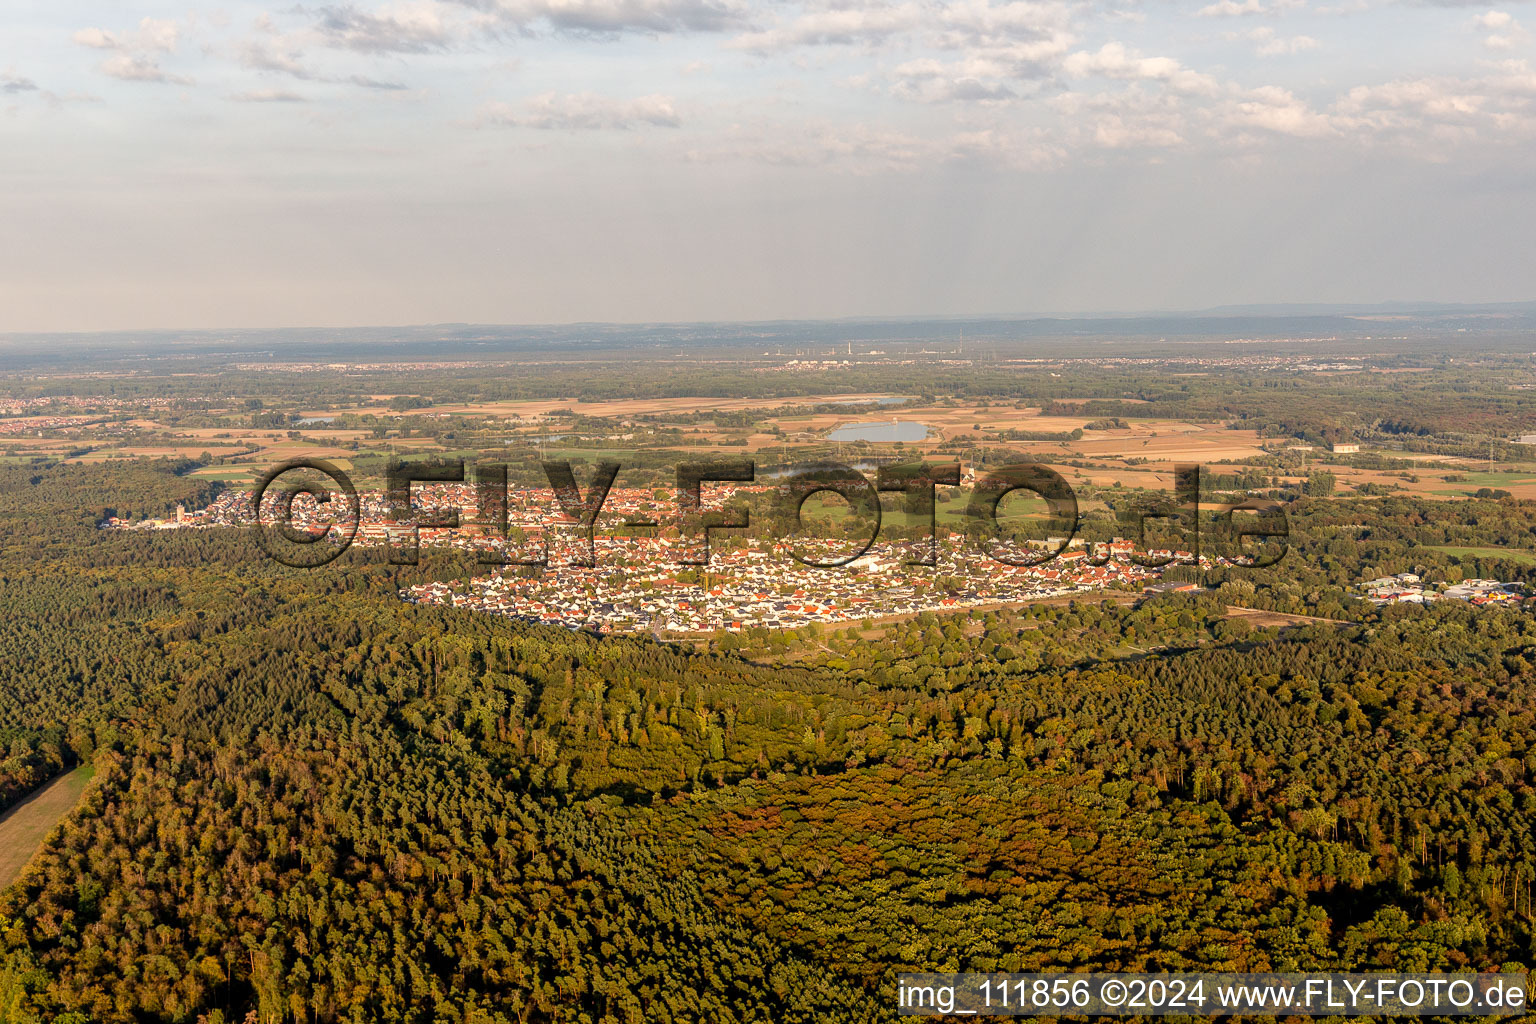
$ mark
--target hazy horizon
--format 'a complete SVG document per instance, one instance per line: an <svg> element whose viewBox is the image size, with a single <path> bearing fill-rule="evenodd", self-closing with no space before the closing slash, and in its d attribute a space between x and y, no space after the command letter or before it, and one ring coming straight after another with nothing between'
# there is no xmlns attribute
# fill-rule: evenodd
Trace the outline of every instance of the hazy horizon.
<svg viewBox="0 0 1536 1024"><path fill-rule="evenodd" d="M315 330L350 332L361 331L406 331L448 329L557 330L587 327L611 329L814 324L1011 323L1034 323L1052 321L1119 321L1178 320L1349 317L1359 314L1396 315L1474 313L1483 312L1536 313L1536 298L1485 302L1417 300L1322 303L1292 302L1219 305L1198 309L1099 309L998 312L855 314L810 317L780 316L746 319L682 320L588 320L505 322L449 321L411 323L328 323L228 324L195 327L172 325L118 328L0 331L0 338L178 334L239 333L276 333Z"/></svg>

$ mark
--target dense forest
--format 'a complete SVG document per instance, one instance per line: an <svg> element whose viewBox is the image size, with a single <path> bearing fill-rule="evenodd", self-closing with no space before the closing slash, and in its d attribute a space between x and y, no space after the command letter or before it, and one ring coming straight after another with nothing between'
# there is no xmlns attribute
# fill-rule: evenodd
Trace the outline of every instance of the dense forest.
<svg viewBox="0 0 1536 1024"><path fill-rule="evenodd" d="M1524 571L1514 559L1467 559L1427 549L1448 544L1530 549L1536 520L1521 502L1294 498L1285 570L1211 576L1203 594L1100 598L788 634L759 631L692 646L594 636L398 600L399 587L454 567L381 565L349 552L338 571L311 574L272 565L243 530L119 532L95 529L105 510L132 505L144 515L206 500L212 486L175 461L6 468L0 484L0 807L75 762L97 770L82 804L54 831L24 877L0 896L0 1022L282 1021L831 1022L892 1020L898 970L1526 970L1536 959L1536 626L1522 609L1375 608L1350 595L1350 580L1432 564L1440 572ZM1229 605L1311 617L1257 629Z"/></svg>

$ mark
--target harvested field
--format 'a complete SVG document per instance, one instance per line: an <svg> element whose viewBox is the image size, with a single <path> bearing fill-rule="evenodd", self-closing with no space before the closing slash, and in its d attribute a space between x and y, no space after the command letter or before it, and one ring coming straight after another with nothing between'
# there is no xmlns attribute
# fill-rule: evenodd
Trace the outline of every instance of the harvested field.
<svg viewBox="0 0 1536 1024"><path fill-rule="evenodd" d="M0 818L0 887L6 887L16 881L51 829L76 806L93 772L90 766L81 766L52 780Z"/></svg>
<svg viewBox="0 0 1536 1024"><path fill-rule="evenodd" d="M1236 606L1227 606L1226 613L1228 618L1240 618L1249 621L1257 628L1324 624L1347 625L1350 624L1332 619L1252 609Z"/></svg>

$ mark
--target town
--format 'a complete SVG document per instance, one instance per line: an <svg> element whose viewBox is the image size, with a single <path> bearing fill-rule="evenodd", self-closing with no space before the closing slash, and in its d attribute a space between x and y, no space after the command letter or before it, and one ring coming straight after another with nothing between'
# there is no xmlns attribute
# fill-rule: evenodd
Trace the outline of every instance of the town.
<svg viewBox="0 0 1536 1024"><path fill-rule="evenodd" d="M355 543L364 547L452 547L475 553L479 561L540 564L487 565L488 572L463 581L416 584L400 592L404 600L470 608L521 619L604 633L694 634L754 627L784 628L1017 603L1063 595L1115 589L1138 590L1159 582L1164 570L1136 565L1132 542L1122 539L1092 547L1076 540L1058 556L1037 565L1013 565L979 555L959 532L939 529L929 566L911 564L926 541L882 541L850 561L837 558L849 542L811 539L797 542L804 561L841 563L834 568L806 564L790 555L795 546L785 541L715 535L708 564L699 566L699 540L656 529L623 531L624 524L639 518L659 519L654 491L616 487L609 495L589 552L573 518L560 511L552 489L524 489L508 509L509 538L503 539L468 514L460 528L404 527L392 521L384 491L359 491ZM174 518L131 521L113 518L101 524L108 529L247 528L256 521L251 492L227 490L203 510L177 510ZM433 483L413 489L413 515L423 521L457 510L479 510L474 485ZM292 502L292 528L318 536L336 525L332 509L303 495ZM1177 550L1153 550L1149 560L1193 564L1193 554ZM735 489L734 497L761 495L770 489L757 484ZM707 494L705 509L723 507L720 495ZM269 491L262 515L280 498Z"/></svg>
<svg viewBox="0 0 1536 1024"><path fill-rule="evenodd" d="M384 491L359 491L357 521L340 523L335 509L302 494L290 507L292 528L319 537L350 530L359 547L390 549L391 557L412 562L417 546L458 549L474 555L485 571L459 580L412 584L399 594L406 601L468 608L527 621L597 632L687 636L756 628L784 629L1015 604L1100 591L1158 592L1200 589L1194 582L1163 582L1164 569L1140 562L1209 568L1230 563L1181 550L1156 549L1139 558L1130 540L1096 544L1050 537L1049 546L1064 548L1058 556L1036 565L1013 565L980 555L962 533L940 528L932 541L881 541L849 559L847 540L778 540L716 532L707 564L700 564L701 538L681 536L677 530L632 525L668 521L670 509L656 491L644 488L612 488L589 538L547 488L517 489L508 504L505 537L482 518L475 484L417 484L412 493L412 516L422 523L460 512L462 523L454 529L398 524ZM1376 606L1458 600L1480 607L1528 602L1524 585L1476 578L1436 587L1410 572L1363 582L1359 595ZM228 490L202 510L177 509L173 518L132 521L112 518L100 524L108 529L249 528L256 520L250 491ZM773 488L756 483L732 488L731 500L760 498ZM721 494L706 488L703 506L716 511L725 506ZM923 552L932 565L914 564Z"/></svg>

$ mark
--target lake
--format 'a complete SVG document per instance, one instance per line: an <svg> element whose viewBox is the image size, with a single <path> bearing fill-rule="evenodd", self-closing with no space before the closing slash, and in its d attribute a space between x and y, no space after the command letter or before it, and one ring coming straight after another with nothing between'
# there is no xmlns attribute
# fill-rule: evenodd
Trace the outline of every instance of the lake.
<svg viewBox="0 0 1536 1024"><path fill-rule="evenodd" d="M862 441L883 442L912 442L921 441L927 438L929 431L928 427L920 422L895 420L889 421L851 424L834 430L828 435L828 439L840 442Z"/></svg>

